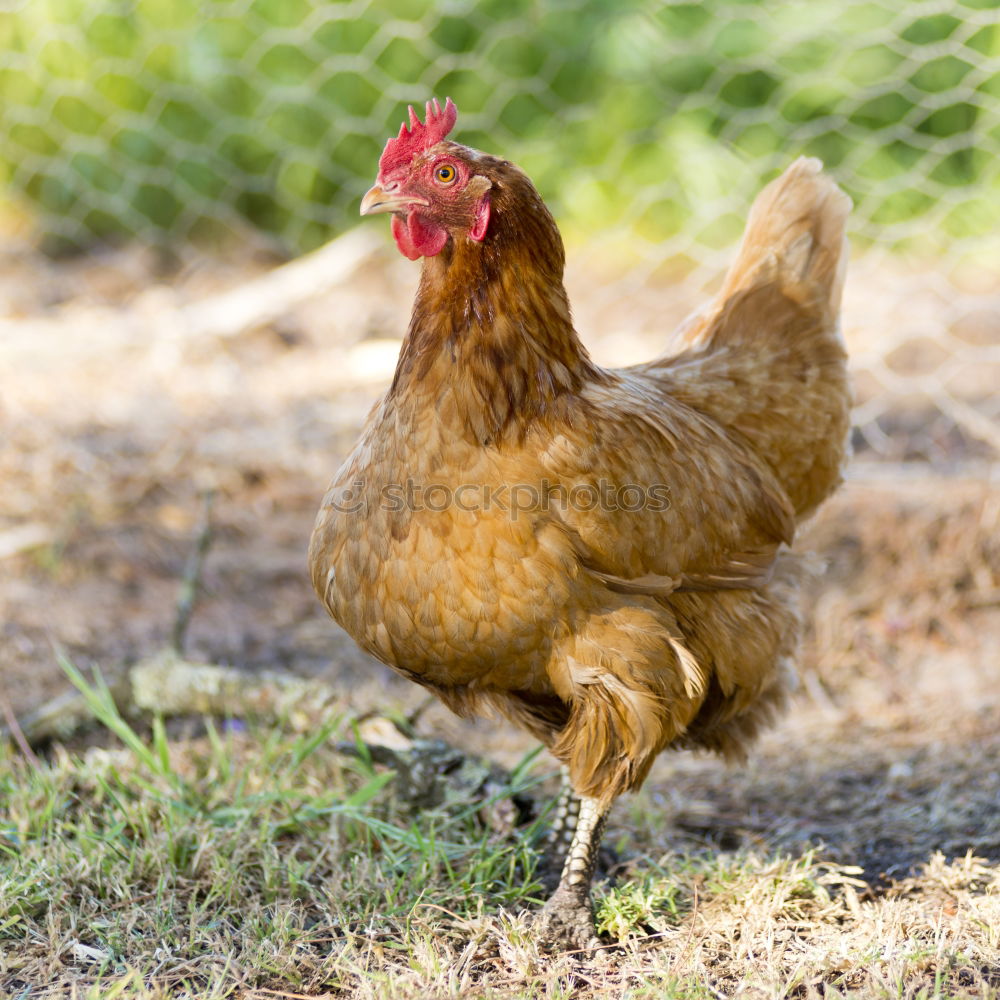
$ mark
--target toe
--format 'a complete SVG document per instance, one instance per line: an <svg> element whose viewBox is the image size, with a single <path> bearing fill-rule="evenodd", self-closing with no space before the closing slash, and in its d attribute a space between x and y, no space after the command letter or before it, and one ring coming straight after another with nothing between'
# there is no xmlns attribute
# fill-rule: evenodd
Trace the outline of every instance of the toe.
<svg viewBox="0 0 1000 1000"><path fill-rule="evenodd" d="M589 895L580 895L557 890L538 913L535 919L535 926L542 945L548 949L589 952L601 944L596 932L593 910Z"/></svg>

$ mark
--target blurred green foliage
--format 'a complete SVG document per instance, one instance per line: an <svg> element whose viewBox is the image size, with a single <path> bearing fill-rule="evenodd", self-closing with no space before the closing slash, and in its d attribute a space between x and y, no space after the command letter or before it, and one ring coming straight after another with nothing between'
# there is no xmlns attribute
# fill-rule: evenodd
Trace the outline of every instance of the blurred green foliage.
<svg viewBox="0 0 1000 1000"><path fill-rule="evenodd" d="M459 140L521 161L567 226L594 233L622 223L650 242L682 230L709 247L729 241L740 221L717 210L736 184L747 192L799 153L820 155L854 196L862 221L899 243L928 233L955 239L1000 228L1000 0L961 0L950 5L906 0L707 0L697 3L638 0L450 0L348 0L24 0L0 17L0 180L36 210L42 230L55 249L132 236L151 241L221 238L251 225L291 252L312 248L355 221L358 198L374 176L382 144L404 116L406 103L449 94L460 107Z"/></svg>

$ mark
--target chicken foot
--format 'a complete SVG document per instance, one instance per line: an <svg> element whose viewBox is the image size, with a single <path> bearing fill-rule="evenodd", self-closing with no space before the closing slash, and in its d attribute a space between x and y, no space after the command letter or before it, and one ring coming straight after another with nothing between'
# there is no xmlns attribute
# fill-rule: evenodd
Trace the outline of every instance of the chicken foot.
<svg viewBox="0 0 1000 1000"><path fill-rule="evenodd" d="M576 797L570 790L569 801L577 803L578 813L572 838L558 885L537 916L536 925L544 945L572 950L588 950L599 944L594 923L594 913L590 889L607 816L607 809L601 809L597 799L585 796ZM567 811L565 823L570 822ZM560 794L560 805L564 797Z"/></svg>

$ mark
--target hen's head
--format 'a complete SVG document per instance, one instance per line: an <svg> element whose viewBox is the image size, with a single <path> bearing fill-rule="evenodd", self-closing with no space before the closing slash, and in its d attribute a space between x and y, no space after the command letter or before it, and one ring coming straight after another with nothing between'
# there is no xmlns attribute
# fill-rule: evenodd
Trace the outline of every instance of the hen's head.
<svg viewBox="0 0 1000 1000"><path fill-rule="evenodd" d="M409 107L409 126L403 124L397 137L388 141L380 159L376 183L361 201L361 215L392 211L392 233L401 252L410 259L440 254L450 239L467 239L480 243L486 236L490 219L490 193L493 183L481 170L491 158L445 139L456 123L457 109L449 97L442 109L437 100L427 103L425 121L421 123L413 109Z"/></svg>

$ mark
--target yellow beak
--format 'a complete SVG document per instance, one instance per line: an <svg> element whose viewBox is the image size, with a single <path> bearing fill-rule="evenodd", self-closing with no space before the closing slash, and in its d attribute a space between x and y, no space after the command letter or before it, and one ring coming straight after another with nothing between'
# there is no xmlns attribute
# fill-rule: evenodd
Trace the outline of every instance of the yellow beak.
<svg viewBox="0 0 1000 1000"><path fill-rule="evenodd" d="M401 211L412 205L421 205L425 206L429 203L425 199L401 193L389 193L383 190L379 185L375 185L366 193L361 202L360 211L361 216L381 213Z"/></svg>

